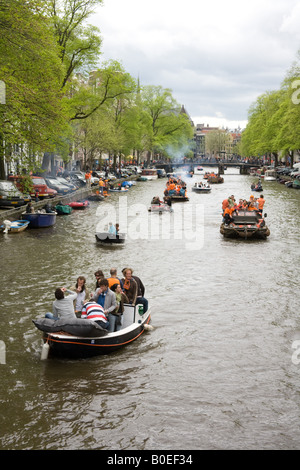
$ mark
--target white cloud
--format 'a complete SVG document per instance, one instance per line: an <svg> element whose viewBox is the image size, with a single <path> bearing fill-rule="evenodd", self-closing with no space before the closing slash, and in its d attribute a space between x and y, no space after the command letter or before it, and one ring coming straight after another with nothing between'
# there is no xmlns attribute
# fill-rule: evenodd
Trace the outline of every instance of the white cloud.
<svg viewBox="0 0 300 470"><path fill-rule="evenodd" d="M288 69L296 56L300 40L298 29L300 14L300 6L297 0L254 0L250 2L234 0L210 0L209 2L201 0L153 0L146 2L139 0L104 0L104 4L90 20L100 28L103 39L103 51L105 59L115 59L120 61L128 72L140 79L142 85L158 85L172 89L174 97L180 104L184 104L195 123L197 118L204 116L215 120L220 112L226 122L246 122L249 107L258 96L266 91L279 88Z"/></svg>

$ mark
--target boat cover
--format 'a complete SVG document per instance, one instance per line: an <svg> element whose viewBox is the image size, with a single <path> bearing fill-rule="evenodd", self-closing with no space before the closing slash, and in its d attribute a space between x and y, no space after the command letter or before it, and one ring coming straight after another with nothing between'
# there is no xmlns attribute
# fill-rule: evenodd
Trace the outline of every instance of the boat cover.
<svg viewBox="0 0 300 470"><path fill-rule="evenodd" d="M107 334L107 330L103 329L101 326L96 323L89 320L77 318L72 319L68 320L64 319L55 320L47 318L41 318L39 319L33 320L34 325L40 330L49 333L62 332L68 333L75 336L88 337L99 337L103 336Z"/></svg>

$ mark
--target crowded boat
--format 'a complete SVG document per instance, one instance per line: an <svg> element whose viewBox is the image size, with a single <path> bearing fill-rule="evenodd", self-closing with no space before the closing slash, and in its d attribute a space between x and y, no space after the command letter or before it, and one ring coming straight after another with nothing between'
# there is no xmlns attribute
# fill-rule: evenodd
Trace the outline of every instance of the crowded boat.
<svg viewBox="0 0 300 470"><path fill-rule="evenodd" d="M119 277L117 268L111 268L107 277L100 268L94 273L95 283L91 291L86 283L86 277L82 275L78 276L75 283L70 288L62 287L56 288L54 292L55 299L52 304L52 311L46 312L44 317L33 321L36 327L44 333L44 347L42 353L47 359L50 350L55 355L77 357L87 357L111 352L137 339L145 329L150 329L150 310L148 306L148 300L145 296L145 287L141 279L133 273L133 268L122 268L122 273Z"/></svg>
<svg viewBox="0 0 300 470"><path fill-rule="evenodd" d="M266 213L263 217L263 212L265 201L263 194L261 194L259 198L255 198L252 194L249 199L241 199L237 202L233 194L222 201L222 221L220 231L225 237L234 237L246 239L253 238L261 238L265 239L270 235L270 231L266 225L265 221Z"/></svg>
<svg viewBox="0 0 300 470"><path fill-rule="evenodd" d="M186 183L179 177L174 176L176 175L171 175L168 179L164 193L165 198L166 197L170 197L173 201L179 200L183 200L187 201L188 199L187 194Z"/></svg>

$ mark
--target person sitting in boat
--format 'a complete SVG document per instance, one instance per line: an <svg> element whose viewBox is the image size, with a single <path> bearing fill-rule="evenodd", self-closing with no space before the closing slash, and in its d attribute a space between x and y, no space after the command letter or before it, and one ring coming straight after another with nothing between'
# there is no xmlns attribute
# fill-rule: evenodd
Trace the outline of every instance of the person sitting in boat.
<svg viewBox="0 0 300 470"><path fill-rule="evenodd" d="M107 315L114 310L115 310L116 306L116 301L114 293L109 289L107 279L104 278L99 281L99 287L91 298L91 300L94 300L100 305L104 308L104 313Z"/></svg>
<svg viewBox="0 0 300 470"><path fill-rule="evenodd" d="M248 210L249 211L258 211L258 207L256 205L254 201L250 202L249 201Z"/></svg>
<svg viewBox="0 0 300 470"><path fill-rule="evenodd" d="M78 315L82 310L82 308L85 302L90 298L90 294L88 289L86 287L86 278L83 276L79 276L76 281L76 284L69 289L77 293L77 297L74 302L75 314Z"/></svg>
<svg viewBox="0 0 300 470"><path fill-rule="evenodd" d="M32 203L33 202L29 201L26 207L26 213L35 213L34 206L33 208Z"/></svg>
<svg viewBox="0 0 300 470"><path fill-rule="evenodd" d="M47 202L43 208L44 209L46 213L54 213L55 211L50 203L51 202Z"/></svg>
<svg viewBox="0 0 300 470"><path fill-rule="evenodd" d="M253 205L250 207L256 207L254 208L258 209L258 205L256 201L256 200L253 195L251 195L249 200L248 207L248 209L251 203Z"/></svg>
<svg viewBox="0 0 300 470"><path fill-rule="evenodd" d="M168 196L164 196L164 200L163 198L165 204L167 204L170 208L172 205L172 201L170 197Z"/></svg>
<svg viewBox="0 0 300 470"><path fill-rule="evenodd" d="M112 293L113 292L114 292L116 297L116 302L117 306L114 312L110 313L109 316L109 331L118 331L121 329L123 321L124 303L129 303L129 300L126 295L122 290L122 288L120 284L116 283L111 286Z"/></svg>
<svg viewBox="0 0 300 470"><path fill-rule="evenodd" d="M53 313L49 312L45 313L45 317L56 320L60 318L66 319L70 320L71 319L77 318L75 313L74 306L74 302L77 297L77 293L63 287L55 289L55 299L56 299L53 303ZM70 294L65 298L65 293Z"/></svg>
<svg viewBox="0 0 300 470"><path fill-rule="evenodd" d="M102 306L101 306L96 302L92 300L89 300L84 303L81 313L81 318L84 319L95 322L103 328L105 329L109 329L110 324L104 312L104 310Z"/></svg>
<svg viewBox="0 0 300 470"><path fill-rule="evenodd" d="M158 205L162 204L161 203L160 198L158 196L154 196L152 199L151 204Z"/></svg>
<svg viewBox="0 0 300 470"><path fill-rule="evenodd" d="M228 225L234 221L233 217L232 216L235 211L236 210L232 207L227 207L224 211L223 216L224 224L227 225Z"/></svg>

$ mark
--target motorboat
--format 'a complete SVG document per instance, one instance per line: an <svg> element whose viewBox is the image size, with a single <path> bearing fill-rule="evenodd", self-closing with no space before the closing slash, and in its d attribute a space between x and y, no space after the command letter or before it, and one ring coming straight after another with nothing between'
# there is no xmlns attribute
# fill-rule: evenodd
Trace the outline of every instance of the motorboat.
<svg viewBox="0 0 300 470"><path fill-rule="evenodd" d="M125 242L126 237L124 233L112 234L114 233L106 232L97 232L95 235L97 243L104 245L123 245Z"/></svg>
<svg viewBox="0 0 300 470"><path fill-rule="evenodd" d="M266 226L265 221L266 213L264 217L256 211L239 210L237 213L232 215L233 221L232 223L226 224L223 221L220 227L220 232L224 237L229 238L237 238L248 239L252 238L261 239L266 239L270 234L270 229Z"/></svg>
<svg viewBox="0 0 300 470"><path fill-rule="evenodd" d="M139 338L145 330L149 330L153 328L150 324L151 316L151 308L144 313L142 305L134 305L124 304L123 322L122 327L119 331L109 332L96 323L86 319L77 318L73 320L63 320L65 319L54 320L47 318L40 318L33 321L36 328L43 332L43 341L44 343L41 354L41 359L46 359L50 356L55 356L69 358L85 358L108 354L118 350L130 344Z"/></svg>
<svg viewBox="0 0 300 470"><path fill-rule="evenodd" d="M146 178L148 180L153 180L158 178L157 170L155 169L144 169L141 174L141 178Z"/></svg>
<svg viewBox="0 0 300 470"><path fill-rule="evenodd" d="M158 203L151 203L150 207L148 209L149 213L150 212L161 214L164 212L173 212L173 208L169 205L164 203L156 204Z"/></svg>
<svg viewBox="0 0 300 470"><path fill-rule="evenodd" d="M264 176L264 181L276 181L276 171L274 170L266 170Z"/></svg>
<svg viewBox="0 0 300 470"><path fill-rule="evenodd" d="M211 192L211 187L207 184L196 183L192 188L192 192L193 191L197 193L207 193Z"/></svg>

